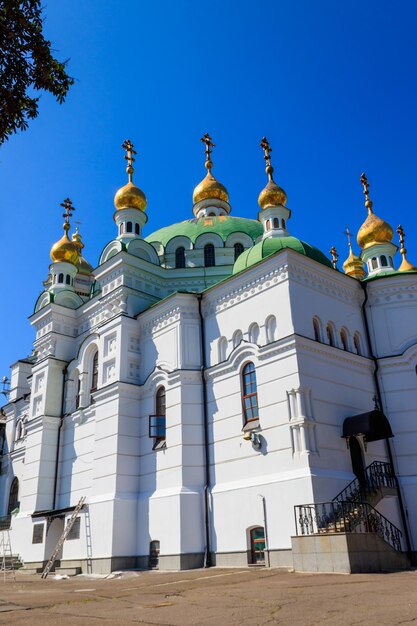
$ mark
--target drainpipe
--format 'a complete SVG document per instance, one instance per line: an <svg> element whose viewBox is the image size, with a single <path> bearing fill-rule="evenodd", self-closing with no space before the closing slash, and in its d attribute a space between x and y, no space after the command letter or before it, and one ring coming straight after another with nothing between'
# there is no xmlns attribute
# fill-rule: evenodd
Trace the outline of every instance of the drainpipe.
<svg viewBox="0 0 417 626"><path fill-rule="evenodd" d="M266 501L265 497L261 494L258 494L261 499L262 499L263 513L264 530L265 540L265 551L267 555L267 564L269 568L270 566L270 554L269 550L268 531L267 522L266 505Z"/></svg>
<svg viewBox="0 0 417 626"><path fill-rule="evenodd" d="M200 322L201 360L202 358L201 372L203 403L204 437L205 471L204 502L205 534L205 543L206 543L204 559L204 567L211 567L211 561L209 515L209 486L210 482L209 451L208 443L209 439L208 426L207 397L207 390L205 376L206 353L205 344L205 329L204 320L201 307L202 298L202 294L197 294L198 302L198 307Z"/></svg>
<svg viewBox="0 0 417 626"><path fill-rule="evenodd" d="M53 496L53 503L52 510L54 510L56 505L57 493L58 473L59 463L60 447L61 433L64 420L64 415L65 395L66 385L67 379L68 365L66 365L62 373L63 377L62 386L61 411L60 412L60 423L58 428L57 439L57 443L55 465L54 479Z"/></svg>
<svg viewBox="0 0 417 626"><path fill-rule="evenodd" d="M383 409L383 403L378 374L379 368L379 363L373 352L367 314L366 309L366 305L368 301L368 294L367 285L361 281L360 284L364 292L364 299L362 305L362 313L369 354L374 364L374 369L373 374L376 394L381 411ZM397 490L400 511L404 532L408 558L412 563L412 547L407 518L401 489L394 465L392 451L389 438L386 438L386 447Z"/></svg>

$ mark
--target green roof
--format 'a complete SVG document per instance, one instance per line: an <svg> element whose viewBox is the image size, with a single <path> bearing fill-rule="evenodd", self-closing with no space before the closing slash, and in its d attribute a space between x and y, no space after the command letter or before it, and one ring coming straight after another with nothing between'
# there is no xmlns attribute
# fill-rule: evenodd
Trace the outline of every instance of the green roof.
<svg viewBox="0 0 417 626"><path fill-rule="evenodd" d="M269 237L259 242L254 246L246 250L239 256L234 265L233 274L238 273L283 249L291 249L312 259L322 264L332 268L330 260L318 249L292 236L284 237Z"/></svg>
<svg viewBox="0 0 417 626"><path fill-rule="evenodd" d="M194 244L199 235L206 233L215 233L221 237L224 243L230 234L241 232L250 236L254 242L263 233L263 229L262 225L259 221L245 218L227 216L209 217L194 218L162 228L149 235L144 240L150 243L158 242L165 247L172 238L179 236L183 236L188 237Z"/></svg>
<svg viewBox="0 0 417 626"><path fill-rule="evenodd" d="M376 275L372 276L366 276L363 280L362 282L368 282L386 277L404 275L413 274L417 274L417 270L413 270L401 271L398 270L394 271L385 271L381 272Z"/></svg>

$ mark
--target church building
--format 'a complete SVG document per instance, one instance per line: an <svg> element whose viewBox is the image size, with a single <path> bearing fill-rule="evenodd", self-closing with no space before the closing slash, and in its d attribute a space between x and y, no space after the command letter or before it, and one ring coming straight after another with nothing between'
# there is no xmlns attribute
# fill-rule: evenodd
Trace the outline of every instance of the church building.
<svg viewBox="0 0 417 626"><path fill-rule="evenodd" d="M267 180L251 220L233 215L227 189L213 176L212 139L204 134L206 177L194 188L192 218L146 234L146 195L133 181L135 152L129 139L125 143L128 182L115 194L115 238L106 244L94 269L84 258L84 245L77 229L71 234L72 200L64 200L63 236L51 247L49 273L30 319L36 335L31 355L12 364L10 383L0 415L0 529L10 528L11 548L27 570L42 571L69 522L68 532L57 553L56 571L105 573L126 568L186 569L207 566L279 566L304 571L377 571L407 567L417 556L417 269L407 260L403 228L398 226L399 248L393 241L394 229L374 212L366 176L361 177L365 198L364 222L356 236L360 254L355 254L348 229L349 255L340 269L335 248L330 257L294 235L285 191L274 180L270 144L262 138Z"/></svg>

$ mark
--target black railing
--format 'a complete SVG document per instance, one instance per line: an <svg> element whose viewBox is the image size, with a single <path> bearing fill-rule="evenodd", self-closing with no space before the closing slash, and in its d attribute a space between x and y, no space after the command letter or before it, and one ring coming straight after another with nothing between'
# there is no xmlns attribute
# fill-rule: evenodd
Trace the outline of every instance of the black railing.
<svg viewBox="0 0 417 626"><path fill-rule="evenodd" d="M370 499L377 490L384 487L396 488L396 484L394 474L390 463L378 461L375 461L364 469L364 473L363 482L356 478L347 485L333 500L334 502L343 501L359 502Z"/></svg>
<svg viewBox="0 0 417 626"><path fill-rule="evenodd" d="M402 551L401 543L402 533L399 529L367 502L355 501L340 501L335 501L311 504L297 505L294 509L297 535L310 535L326 533L337 533L368 532L376 533L396 550Z"/></svg>

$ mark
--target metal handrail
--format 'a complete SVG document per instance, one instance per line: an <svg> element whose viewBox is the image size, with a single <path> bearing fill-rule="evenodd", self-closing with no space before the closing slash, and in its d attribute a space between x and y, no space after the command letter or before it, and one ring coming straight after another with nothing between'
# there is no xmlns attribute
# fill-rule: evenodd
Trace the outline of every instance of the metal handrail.
<svg viewBox="0 0 417 626"><path fill-rule="evenodd" d="M366 501L335 501L296 505L294 509L297 535L309 535L326 533L369 532L375 533L390 545L397 551L402 551L401 542L403 532Z"/></svg>
<svg viewBox="0 0 417 626"><path fill-rule="evenodd" d="M374 461L364 469L364 482L362 485L357 477L349 483L342 491L333 498L333 501L360 501L365 499L380 487L389 487L396 488L396 484L394 475L391 464L387 462L378 461Z"/></svg>

